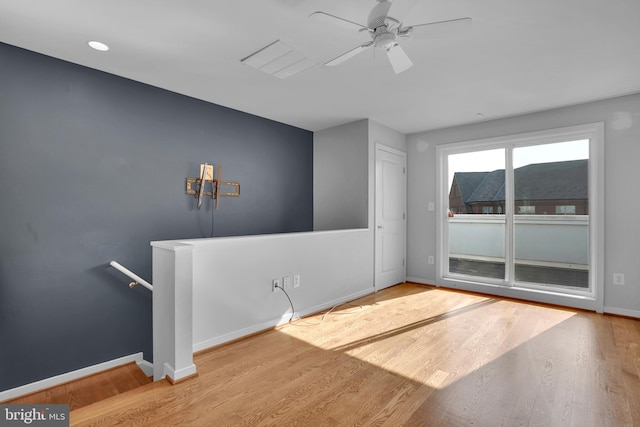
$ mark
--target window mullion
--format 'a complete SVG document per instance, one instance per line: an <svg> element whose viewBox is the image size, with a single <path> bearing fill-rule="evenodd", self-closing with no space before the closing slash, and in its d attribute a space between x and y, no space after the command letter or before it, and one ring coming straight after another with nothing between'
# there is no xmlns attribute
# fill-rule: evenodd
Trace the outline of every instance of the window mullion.
<svg viewBox="0 0 640 427"><path fill-rule="evenodd" d="M513 161L513 145L509 145L505 147L505 206L504 210L505 214L505 280L508 286L513 286L514 282L515 261L514 238L514 197L513 192L514 184Z"/></svg>

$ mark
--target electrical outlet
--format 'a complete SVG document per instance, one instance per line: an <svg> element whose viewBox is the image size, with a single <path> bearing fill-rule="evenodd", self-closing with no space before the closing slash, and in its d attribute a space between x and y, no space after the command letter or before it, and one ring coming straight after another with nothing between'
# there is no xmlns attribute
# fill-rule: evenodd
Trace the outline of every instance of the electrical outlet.
<svg viewBox="0 0 640 427"><path fill-rule="evenodd" d="M281 280L279 279L273 279L272 282L272 292L275 292L277 287L281 287Z"/></svg>
<svg viewBox="0 0 640 427"><path fill-rule="evenodd" d="M613 284L616 285L624 285L625 283L625 275L622 273L613 273Z"/></svg>
<svg viewBox="0 0 640 427"><path fill-rule="evenodd" d="M290 289L292 285L291 282L291 276L284 276L282 281L284 290L285 289Z"/></svg>
<svg viewBox="0 0 640 427"><path fill-rule="evenodd" d="M294 288L298 288L301 284L301 279L299 274L297 274L293 276L293 286Z"/></svg>
<svg viewBox="0 0 640 427"><path fill-rule="evenodd" d="M429 211L433 211L435 210L435 206L434 202L428 202L428 209Z"/></svg>
<svg viewBox="0 0 640 427"><path fill-rule="evenodd" d="M434 261L434 256L428 256L428 264L434 264L435 260Z"/></svg>

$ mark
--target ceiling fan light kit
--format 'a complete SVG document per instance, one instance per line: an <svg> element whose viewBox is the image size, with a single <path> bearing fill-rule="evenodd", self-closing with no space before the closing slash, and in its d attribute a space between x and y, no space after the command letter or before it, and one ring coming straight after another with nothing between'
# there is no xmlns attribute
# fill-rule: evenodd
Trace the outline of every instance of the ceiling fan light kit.
<svg viewBox="0 0 640 427"><path fill-rule="evenodd" d="M377 3L369 13L366 26L354 22L322 11L313 12L309 17L314 19L331 22L342 26L356 29L360 32L368 32L372 40L347 51L326 63L325 66L336 66L344 62L371 47L384 49L395 73L398 74L412 67L413 63L400 45L399 38L410 39L421 33L427 36L436 36L440 33L444 34L459 31L461 26L468 26L471 22L471 18L462 18L403 27L401 21L388 15L392 5L391 0L377 0Z"/></svg>
<svg viewBox="0 0 640 427"><path fill-rule="evenodd" d="M396 41L397 36L392 33L387 31L383 31L374 36L374 43L375 47L387 49L387 50L398 44ZM377 32L382 26L375 30Z"/></svg>

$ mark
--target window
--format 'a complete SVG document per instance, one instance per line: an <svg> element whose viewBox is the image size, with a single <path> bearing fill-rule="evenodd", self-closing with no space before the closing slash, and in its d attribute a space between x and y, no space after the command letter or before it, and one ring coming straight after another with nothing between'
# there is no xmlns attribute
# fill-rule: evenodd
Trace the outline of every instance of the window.
<svg viewBox="0 0 640 427"><path fill-rule="evenodd" d="M556 205L555 210L555 214L560 215L575 215L576 213L576 206L574 205Z"/></svg>
<svg viewBox="0 0 640 427"><path fill-rule="evenodd" d="M439 168L439 202L444 209L438 209L438 248L437 283L446 286L518 297L602 310L603 228L602 194L604 187L603 166L603 123L597 123L547 131L441 145L436 148ZM455 203L466 208L467 215L448 217L444 215L453 199L448 197L454 185L457 190ZM513 293L491 291L500 288L511 289ZM484 219L480 214L493 214Z"/></svg>
<svg viewBox="0 0 640 427"><path fill-rule="evenodd" d="M478 277L485 277L489 279L504 279L505 263L504 231L505 223L504 216L478 219L484 214L493 214L494 197L504 182L505 149L490 150L458 153L448 156L449 168L447 183L448 188L457 188L460 192L458 197L449 197L449 207L453 204L462 205L467 215L449 218L450 229L447 252L449 261L448 269L463 274L473 274ZM482 227L476 227L477 222L482 220ZM476 261L479 259L483 260L482 264Z"/></svg>

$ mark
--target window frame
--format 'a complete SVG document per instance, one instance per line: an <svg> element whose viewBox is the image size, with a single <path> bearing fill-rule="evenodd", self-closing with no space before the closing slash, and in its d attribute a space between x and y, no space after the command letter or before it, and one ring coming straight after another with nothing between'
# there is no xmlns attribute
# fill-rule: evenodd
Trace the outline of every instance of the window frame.
<svg viewBox="0 0 640 427"><path fill-rule="evenodd" d="M436 248L438 254L436 268L436 285L535 301L568 306L603 312L604 304L604 122L598 122L560 128L442 144L436 146L437 191ZM506 159L507 167L512 168L512 150L517 147L547 144L585 139L589 140L589 228L590 290L586 292L558 292L556 288L549 289L519 286L515 284L508 286L489 280L477 281L448 275L448 256L447 251L448 229L446 225L448 201L448 191L446 187L448 172L448 155L475 151L505 148L507 152ZM513 256L513 230L507 226L505 248L511 260ZM513 186L513 174L507 174L505 184L508 190ZM505 215L509 223L513 223L513 209L505 209Z"/></svg>

